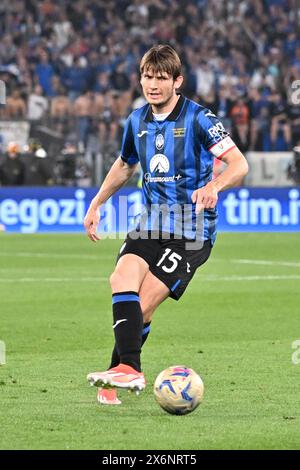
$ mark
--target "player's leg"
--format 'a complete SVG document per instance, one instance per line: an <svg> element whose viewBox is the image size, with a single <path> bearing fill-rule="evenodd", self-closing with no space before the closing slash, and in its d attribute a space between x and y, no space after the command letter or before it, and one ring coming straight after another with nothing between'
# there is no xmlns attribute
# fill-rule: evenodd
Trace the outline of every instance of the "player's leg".
<svg viewBox="0 0 300 470"><path fill-rule="evenodd" d="M179 241L170 243L163 247L156 263L151 264L151 269L145 276L140 288L139 293L144 322L144 333L147 333L146 339L149 333L151 320L155 310L169 295L177 301L182 296L186 288L198 267L205 263L209 257L211 250L210 242L205 242L202 249L187 252ZM116 363L120 362L117 349L116 347L114 351ZM115 390L115 400L118 400Z"/></svg>
<svg viewBox="0 0 300 470"><path fill-rule="evenodd" d="M139 292L140 287L143 281L145 276L149 270L149 266L146 261L139 256L130 253L120 257L114 270L110 277L110 283L113 296L117 292L132 291Z"/></svg>
<svg viewBox="0 0 300 470"><path fill-rule="evenodd" d="M144 278L139 291L140 303L143 316L142 344L143 345L147 339L150 332L150 326L153 314L157 307L168 297L170 292L168 287L161 281L156 277L149 271L148 271ZM115 345L112 354L110 368L115 367L120 363L120 356L116 344Z"/></svg>
<svg viewBox="0 0 300 470"><path fill-rule="evenodd" d="M149 268L147 263L141 258L133 254L128 254L119 258L115 269L110 278L110 282L114 300L114 294L117 300L120 300L120 293L124 296L134 295L139 291L139 287ZM121 311L123 318L126 307L138 307L135 303L126 303L122 313L122 306L124 302L115 302L120 305L113 306L114 314L114 328L116 340L112 354L111 363L108 370L116 368L122 361L126 361L125 357L120 358L119 350L117 346L117 334L123 343L126 338L126 331L123 327L121 330L122 323L128 323L119 318L115 318L115 312ZM122 403L117 396L117 392L115 388L110 389L99 387L97 394L97 401L102 404L106 404L117 405ZM143 325L141 343L139 350L134 353L140 355L140 349L148 334L147 326ZM133 318L130 318L130 323L136 323L136 318L134 318L136 313L136 308L134 308ZM137 342L131 339L131 343L124 347L134 346ZM132 325L132 335L136 332L135 325ZM136 331L140 334L140 328ZM130 351L131 356L131 360L133 351ZM138 311L138 316L142 315ZM137 325L140 327L140 321ZM125 327L130 328L128 324Z"/></svg>
<svg viewBox="0 0 300 470"><path fill-rule="evenodd" d="M153 314L157 307L168 297L170 292L163 282L154 276L151 272L147 272L142 283L139 293L140 301L143 317L142 344L142 348L150 332L150 326ZM102 404L114 405L121 404L121 402L117 396L117 390L114 388L111 389L99 388L97 395L98 402ZM112 354L111 364L109 369L113 368L119 365L120 361L120 358L116 344L115 345Z"/></svg>
<svg viewBox="0 0 300 470"><path fill-rule="evenodd" d="M140 291L145 279L148 279L149 271L149 266L156 263L157 256L160 250L160 244L158 240L152 240L151 238L143 236L146 234L141 233L141 237L136 239L129 234L121 248L118 255L115 273L118 274L119 269L123 266L121 260L131 254L131 256L136 255L137 259L142 259L145 264L142 266L147 266L143 272L145 275L143 279L139 276L139 287L137 291L140 296ZM120 363L120 356L116 344L112 354L111 367L114 367ZM142 345L147 338L149 331L149 325L145 320L143 323L142 336ZM119 284L113 287L117 290L123 288L123 282L121 279L117 280L115 276L115 280L112 277L111 281ZM142 309L142 314L148 315L149 306L146 306L143 299ZM142 290L142 296L144 297L145 290ZM127 270L126 268L126 279L128 279ZM136 288L136 286L131 286L132 288ZM143 312L144 308L146 312Z"/></svg>
<svg viewBox="0 0 300 470"><path fill-rule="evenodd" d="M174 242L170 245L170 256L173 252L178 256L174 258L181 261L173 271L168 264L167 271L164 263L160 263L160 259L163 259L166 251L166 247L161 250L161 257L158 258L158 262L151 267L152 273L149 269L143 280L139 291L140 303L143 316L142 347L145 342L149 334L152 317L157 307L171 294L172 298L179 300L185 289L192 278L195 271L201 265L208 259L211 249L210 243L208 241L201 250L189 252L182 251L182 244L178 242L179 246L174 246ZM120 363L120 358L117 347L115 344L112 355L111 363L110 367L114 367Z"/></svg>
<svg viewBox="0 0 300 470"><path fill-rule="evenodd" d="M185 242L174 240L166 243L163 247L159 246L158 256L155 263L149 263L151 267L147 272L140 286L138 293L143 316L142 345L145 341L149 333L152 316L156 308L170 295L174 299L178 300L184 291L198 266L206 261L209 255L211 247L209 243L205 245L205 248L188 253L184 248ZM129 286L125 275L122 274L121 278L115 278L115 283L112 282L112 291L125 290ZM111 368L123 361L120 356L117 344L116 343L112 356ZM136 285L131 285L131 289L136 289ZM126 259L128 255L124 255L122 259ZM117 266L120 265L121 256ZM117 268L115 273L118 274ZM165 256L168 254L169 258Z"/></svg>
<svg viewBox="0 0 300 470"><path fill-rule="evenodd" d="M119 258L115 269L110 278L111 290L112 288L113 325L117 350L120 357L120 364L106 372L89 374L88 379L90 383L96 385L107 384L124 388L143 389L145 385L144 377L141 371L140 358L142 339L143 321L143 317L140 304L139 292L140 286L145 276L149 269L147 262L139 256L129 253Z"/></svg>
<svg viewBox="0 0 300 470"><path fill-rule="evenodd" d="M153 315L158 306L169 296L170 292L169 288L159 279L153 274L149 271L146 275L143 281L139 292L144 324L150 323Z"/></svg>
<svg viewBox="0 0 300 470"><path fill-rule="evenodd" d="M112 291L113 311L114 325L113 325L117 349L120 357L120 363L129 365L137 371L141 372L140 356L142 340L143 318L140 302L139 293L140 287L149 269L149 267L145 260L134 254L126 254L118 260L115 270L110 278L110 282Z"/></svg>
<svg viewBox="0 0 300 470"><path fill-rule="evenodd" d="M146 274L140 288L139 293L142 311L144 319L144 325L150 326L151 319L156 308L169 296L177 300L182 296L187 286L198 267L205 263L209 257L211 250L211 244L207 241L200 250L186 251L183 244L178 241L174 241L166 243L166 246L161 247L161 251L155 263L149 263L151 271L149 270ZM118 362L118 352L116 348L116 359ZM143 329L149 333L149 328Z"/></svg>

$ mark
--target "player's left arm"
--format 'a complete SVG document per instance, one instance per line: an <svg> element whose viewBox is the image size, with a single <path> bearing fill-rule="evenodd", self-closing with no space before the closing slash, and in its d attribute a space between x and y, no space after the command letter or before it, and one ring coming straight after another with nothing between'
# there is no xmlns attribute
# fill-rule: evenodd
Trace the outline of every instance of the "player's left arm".
<svg viewBox="0 0 300 470"><path fill-rule="evenodd" d="M246 158L235 145L233 148L226 152L226 154L222 156L222 159L227 165L226 169L216 178L205 185L205 186L194 191L192 195L192 202L196 204L196 213L198 213L204 209L212 209L216 206L219 192L239 184L248 172L248 164Z"/></svg>

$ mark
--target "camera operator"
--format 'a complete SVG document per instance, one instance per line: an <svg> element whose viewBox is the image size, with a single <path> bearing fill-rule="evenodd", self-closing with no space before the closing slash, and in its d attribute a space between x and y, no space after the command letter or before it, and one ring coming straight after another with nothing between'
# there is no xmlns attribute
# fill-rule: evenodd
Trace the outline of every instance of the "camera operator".
<svg viewBox="0 0 300 470"><path fill-rule="evenodd" d="M49 157L48 157L46 152L39 142L34 141L30 141L28 145L25 149L25 155L24 159L25 165L25 172L24 185L29 186L45 186L54 184L53 175L53 168Z"/></svg>
<svg viewBox="0 0 300 470"><path fill-rule="evenodd" d="M20 149L18 144L14 142L9 142L7 146L7 150L5 156L0 166L0 185L5 186L18 186L24 184L25 166L23 162L20 157Z"/></svg>

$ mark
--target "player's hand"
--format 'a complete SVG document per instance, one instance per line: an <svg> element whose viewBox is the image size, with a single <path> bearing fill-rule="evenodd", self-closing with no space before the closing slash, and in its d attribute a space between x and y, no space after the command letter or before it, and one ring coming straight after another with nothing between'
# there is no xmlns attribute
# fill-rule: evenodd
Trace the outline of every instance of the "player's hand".
<svg viewBox="0 0 300 470"><path fill-rule="evenodd" d="M100 220L100 212L97 208L97 210L93 209L90 208L87 212L86 216L85 216L83 224L87 233L87 234L91 241L95 242L97 241L101 238L97 235L96 231Z"/></svg>
<svg viewBox="0 0 300 470"><path fill-rule="evenodd" d="M193 203L196 203L196 214L198 214L204 209L212 209L216 206L218 198L218 191L213 181L211 181L205 185L205 186L194 191L191 197Z"/></svg>

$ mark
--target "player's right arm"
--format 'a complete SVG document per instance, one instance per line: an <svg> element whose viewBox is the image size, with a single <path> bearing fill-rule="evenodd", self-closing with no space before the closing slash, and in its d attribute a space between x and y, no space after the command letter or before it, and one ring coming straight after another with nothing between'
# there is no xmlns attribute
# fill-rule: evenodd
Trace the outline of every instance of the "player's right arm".
<svg viewBox="0 0 300 470"><path fill-rule="evenodd" d="M84 222L84 226L87 232L88 237L94 242L100 239L96 232L97 227L100 219L100 207L119 189L128 181L135 171L139 160L135 145L131 120L131 116L128 117L124 130L122 144L121 155L112 166L97 194L92 201L85 217Z"/></svg>
<svg viewBox="0 0 300 470"><path fill-rule="evenodd" d="M98 192L91 202L91 203L84 219L84 226L87 232L88 237L94 242L100 239L96 232L100 219L100 207L116 192L128 181L135 171L137 164L129 165L119 156L112 166Z"/></svg>
<svg viewBox="0 0 300 470"><path fill-rule="evenodd" d="M211 158L215 157L223 161L227 164L227 168L219 175L215 179L208 182L203 186L195 190L191 196L192 202L196 204L196 214L205 209L212 209L216 206L218 198L218 192L230 188L240 182L243 177L248 173L248 164L245 157L236 146L225 129L223 125L210 110L206 110L199 115L200 119L200 135L201 141L205 149L210 152Z"/></svg>

